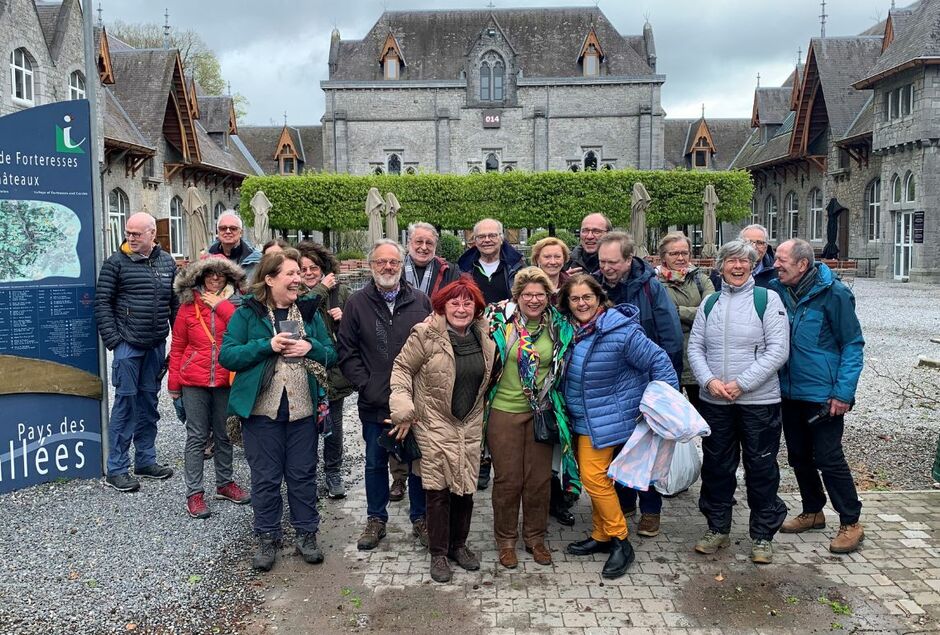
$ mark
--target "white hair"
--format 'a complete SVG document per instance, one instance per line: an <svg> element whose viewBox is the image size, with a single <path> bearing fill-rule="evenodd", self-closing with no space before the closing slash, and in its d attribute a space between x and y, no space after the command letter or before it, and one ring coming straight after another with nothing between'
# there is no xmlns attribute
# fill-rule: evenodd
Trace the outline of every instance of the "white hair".
<svg viewBox="0 0 940 635"><path fill-rule="evenodd" d="M479 221L475 224L473 228L473 233L475 237L478 233L478 229L481 224L485 222L491 222L496 224L498 228L497 232L503 237L504 230L503 226L501 222L495 219L489 218L484 218Z"/></svg>
<svg viewBox="0 0 940 635"><path fill-rule="evenodd" d="M745 240L744 235L747 232L751 230L758 230L762 232L764 236L764 241L769 240L769 233L766 227L760 224L750 224L742 229L739 233L738 238L740 240Z"/></svg>
<svg viewBox="0 0 940 635"><path fill-rule="evenodd" d="M422 230L430 232L434 237L435 241L439 240L439 234L435 227L429 223L425 222L416 222L409 225L407 229L408 233L410 239L416 230Z"/></svg>
<svg viewBox="0 0 940 635"><path fill-rule="evenodd" d="M724 261L729 258L737 258L746 257L750 264L752 270L755 265L757 260L757 251L749 242L742 240L734 240L726 243L719 248L716 260L715 267L719 272L723 270Z"/></svg>
<svg viewBox="0 0 940 635"><path fill-rule="evenodd" d="M404 261L406 253L401 244L396 241L387 238L383 238L376 241L371 248L368 255L369 262L373 261L372 260L375 252L380 246L389 245L395 246L399 253L399 259Z"/></svg>
<svg viewBox="0 0 940 635"><path fill-rule="evenodd" d="M230 209L226 209L221 213L217 222L217 229L223 218L229 217L234 219L237 226L241 229L243 228L243 222L238 213L234 210Z"/></svg>

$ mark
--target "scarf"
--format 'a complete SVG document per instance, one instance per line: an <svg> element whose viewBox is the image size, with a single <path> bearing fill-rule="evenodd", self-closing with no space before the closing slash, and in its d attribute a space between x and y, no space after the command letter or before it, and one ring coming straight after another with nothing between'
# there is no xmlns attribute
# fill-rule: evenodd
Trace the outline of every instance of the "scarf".
<svg viewBox="0 0 940 635"><path fill-rule="evenodd" d="M410 255L405 257L405 265L404 265L406 281L414 287L419 289L425 294L430 296L430 283L436 276L439 265L436 258L433 257L426 267L422 280L418 282L414 265Z"/></svg>
<svg viewBox="0 0 940 635"><path fill-rule="evenodd" d="M599 317L605 312L605 308L601 307L588 323L581 325L576 325L574 340L575 344L588 337L596 331L596 324Z"/></svg>
<svg viewBox="0 0 940 635"><path fill-rule="evenodd" d="M401 288L399 283L394 289L388 291L384 291L376 285L377 290L387 304L394 304L399 293Z"/></svg>
<svg viewBox="0 0 940 635"><path fill-rule="evenodd" d="M815 265L807 271L795 287L792 288L792 292L797 299L801 299L803 297L815 286L818 274L818 269Z"/></svg>
<svg viewBox="0 0 940 635"><path fill-rule="evenodd" d="M695 267L688 267L678 270L673 270L661 265L655 268L655 273L661 281L679 283L679 284L683 283L687 275L695 271Z"/></svg>
<svg viewBox="0 0 940 635"><path fill-rule="evenodd" d="M519 335L517 354L518 369L523 391L533 409L538 408L537 384L540 356L535 347L535 343L544 331L547 321L547 314L543 313L537 328L533 333L529 332L526 326L524 317L519 310L513 317L513 324Z"/></svg>

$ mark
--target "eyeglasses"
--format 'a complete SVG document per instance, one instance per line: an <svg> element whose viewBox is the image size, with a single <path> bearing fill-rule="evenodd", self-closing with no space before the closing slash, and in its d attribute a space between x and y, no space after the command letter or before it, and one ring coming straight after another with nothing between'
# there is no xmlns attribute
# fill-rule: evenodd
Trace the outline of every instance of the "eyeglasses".
<svg viewBox="0 0 940 635"><path fill-rule="evenodd" d="M587 228L583 228L580 230L580 234L588 235L593 236L600 236L604 235L609 232L605 229Z"/></svg>
<svg viewBox="0 0 940 635"><path fill-rule="evenodd" d="M592 293L590 294L586 294L579 296L569 296L568 300L570 304L575 305L579 304L583 302L586 304L593 304L597 299L597 295Z"/></svg>
<svg viewBox="0 0 940 635"><path fill-rule="evenodd" d="M746 240L745 242L758 247L765 246L767 245L767 242L762 240Z"/></svg>
<svg viewBox="0 0 940 635"><path fill-rule="evenodd" d="M472 300L466 299L455 298L447 301L446 306L456 309L459 308L470 308L474 307L474 303Z"/></svg>
<svg viewBox="0 0 940 635"><path fill-rule="evenodd" d="M128 239L138 239L145 235L149 234L152 230L149 229L142 232L125 231L125 237Z"/></svg>
<svg viewBox="0 0 940 635"><path fill-rule="evenodd" d="M369 262L371 265L376 266L376 265L381 268L390 267L396 268L401 267L402 261L398 259L375 259Z"/></svg>
<svg viewBox="0 0 940 635"><path fill-rule="evenodd" d="M687 257L691 256L689 251L670 251L665 253L670 257L676 258L681 257Z"/></svg>
<svg viewBox="0 0 940 635"><path fill-rule="evenodd" d="M476 240L480 240L495 241L500 237L500 233L484 233L480 234L477 234L475 237Z"/></svg>
<svg viewBox="0 0 940 635"><path fill-rule="evenodd" d="M526 301L535 301L533 300L541 301L547 298L547 293L522 293L520 297Z"/></svg>
<svg viewBox="0 0 940 635"><path fill-rule="evenodd" d="M237 232L241 230L241 228L237 226L218 226L218 233L234 232L232 233Z"/></svg>

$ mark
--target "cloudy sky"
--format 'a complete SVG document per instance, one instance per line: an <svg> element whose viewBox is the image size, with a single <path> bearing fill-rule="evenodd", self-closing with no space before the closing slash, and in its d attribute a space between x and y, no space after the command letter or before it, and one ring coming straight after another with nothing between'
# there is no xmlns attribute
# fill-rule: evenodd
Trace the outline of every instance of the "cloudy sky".
<svg viewBox="0 0 940 635"><path fill-rule="evenodd" d="M316 124L324 112L324 97L318 83L326 78L330 32L335 25L344 40L363 38L385 9L485 8L490 0L349 0L165 0L156 3L137 0L100 0L105 25L113 21L164 23L164 7L169 10L171 27L197 30L219 58L225 78L250 101L246 124L281 124L284 110L292 124ZM762 85L781 85L793 68L799 48L805 54L809 38L820 35L820 3L814 0L775 2L748 0L601 0L597 3L621 34L640 34L647 17L654 28L658 58L658 72L667 75L661 102L669 117L697 117L704 102L709 117L750 117L756 75L760 73ZM891 0L828 0L826 35L854 35L887 16ZM495 8L594 5L594 0L492 0Z"/></svg>

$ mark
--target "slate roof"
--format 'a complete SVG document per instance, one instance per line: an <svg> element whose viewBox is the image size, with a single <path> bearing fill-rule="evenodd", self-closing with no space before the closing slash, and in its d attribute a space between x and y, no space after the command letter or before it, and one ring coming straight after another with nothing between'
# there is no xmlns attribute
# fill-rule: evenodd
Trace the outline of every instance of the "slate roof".
<svg viewBox="0 0 940 635"><path fill-rule="evenodd" d="M69 15L71 10L81 10L76 5L74 0L35 0L34 4L46 44L52 58L57 60L67 32Z"/></svg>
<svg viewBox="0 0 940 635"><path fill-rule="evenodd" d="M284 126L247 126L241 125L239 129L239 137L250 152L254 159L266 174L279 174L279 163L274 157L277 150L277 144ZM288 132L297 151L304 171L322 171L323 167L322 126L316 125L306 126L288 126Z"/></svg>
<svg viewBox="0 0 940 635"><path fill-rule="evenodd" d="M307 126L297 126L303 146L304 160L304 170L321 172L323 169L323 157L322 126L318 125L311 125Z"/></svg>
<svg viewBox="0 0 940 635"><path fill-rule="evenodd" d="M790 101L792 93L792 84L786 84L781 87L760 87L755 90L755 96L757 111L760 123L764 125L777 125L783 122L790 110Z"/></svg>
<svg viewBox="0 0 940 635"><path fill-rule="evenodd" d="M234 105L233 100L231 96L198 96L197 99L200 113L199 120L207 132L214 133L227 133L229 130L229 123L230 115Z"/></svg>
<svg viewBox="0 0 940 635"><path fill-rule="evenodd" d="M928 1L909 9L891 11L891 18L894 30L894 38L882 55L861 74L862 79L856 82L856 86L863 88L870 86L876 79L890 75L919 60L940 58L940 2Z"/></svg>
<svg viewBox="0 0 940 635"><path fill-rule="evenodd" d="M842 138L871 95L871 91L857 90L852 86L858 77L874 64L881 52L882 36L853 36L842 37L813 38L811 42L819 75L819 79L825 99L830 129L835 138ZM933 3L939 7L940 3Z"/></svg>
<svg viewBox="0 0 940 635"><path fill-rule="evenodd" d="M742 118L705 118L716 151L712 158L711 170L726 170L750 134L750 119ZM687 151L691 144L691 137L699 127L701 119L664 119L664 161L666 170L678 167L690 167Z"/></svg>
<svg viewBox="0 0 940 635"><path fill-rule="evenodd" d="M146 140L131 120L127 113L109 88L104 88L102 92L103 96L104 118L104 135L106 142L124 147L131 146L135 149L145 149L155 153L156 148L153 144Z"/></svg>
<svg viewBox="0 0 940 635"><path fill-rule="evenodd" d="M230 146L230 150L225 150L211 139L208 133L199 120L195 120L194 125L197 141L200 147L202 160L200 164L228 172L232 172L242 175L247 175L254 172L246 159L237 148Z"/></svg>
<svg viewBox="0 0 940 635"><path fill-rule="evenodd" d="M874 112L874 98L873 93L866 104L858 114L856 118L844 135L843 139L848 140L873 134Z"/></svg>
<svg viewBox="0 0 940 635"><path fill-rule="evenodd" d="M773 137L765 143L761 144L761 129L757 128L753 130L737 154L732 160L729 169L736 169L751 168L788 158L795 114L792 110L785 119Z"/></svg>
<svg viewBox="0 0 940 635"><path fill-rule="evenodd" d="M400 78L407 80L457 80L465 67L465 55L493 16L516 53L516 64L525 77L580 77L583 73L576 60L585 36L593 26L605 54L604 63L610 75L625 76L654 74L648 62L647 39L642 36L622 36L597 7L472 10L385 11L362 40L335 41L330 56L336 67L329 80L382 80L382 70L379 63L380 50L390 31L396 37L407 63Z"/></svg>
<svg viewBox="0 0 940 635"><path fill-rule="evenodd" d="M118 51L131 51L136 49L122 40L113 35L109 32L107 32L108 45L112 53Z"/></svg>
<svg viewBox="0 0 940 635"><path fill-rule="evenodd" d="M116 51L112 48L111 55L115 77L114 94L150 145L156 148L158 143L162 143L163 127L167 101L171 88L177 51L162 49L133 49Z"/></svg>

